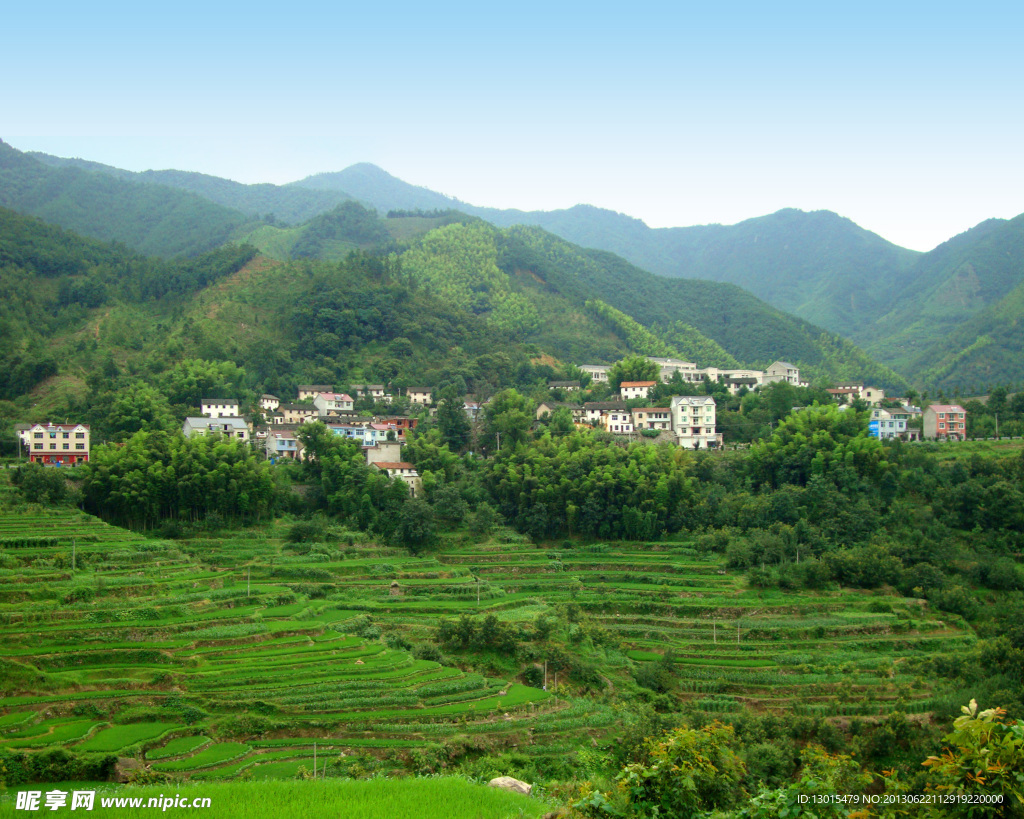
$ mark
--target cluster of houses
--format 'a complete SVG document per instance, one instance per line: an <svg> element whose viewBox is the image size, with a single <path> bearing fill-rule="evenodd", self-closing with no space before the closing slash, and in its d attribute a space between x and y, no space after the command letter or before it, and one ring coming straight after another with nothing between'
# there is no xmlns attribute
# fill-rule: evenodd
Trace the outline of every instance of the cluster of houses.
<svg viewBox="0 0 1024 819"><path fill-rule="evenodd" d="M571 413L574 423L602 429L610 433L630 436L645 430L659 431L682 447L698 449L714 449L722 446L722 435L716 431L716 402L711 396L672 396L669 407L629 409L624 396L629 395L633 398L645 398L656 382L623 382L620 392L620 400L577 404L551 401L541 402L535 414L539 421L564 407ZM640 394L633 393L640 389Z"/></svg>
<svg viewBox="0 0 1024 819"><path fill-rule="evenodd" d="M414 495L420 490L420 478L414 466L400 460L400 450L407 430L416 428L419 419L401 415L381 416L360 416L354 410L355 401L349 394L335 392L332 385L299 385L297 404L283 404L275 395L263 394L258 402L266 423L255 423L241 414L238 399L202 398L200 404L200 415L186 418L181 432L187 437L216 433L228 438L249 441L258 449L263 450L270 461L301 459L304 445L296 433L302 424L321 420L333 434L360 441L369 465L407 483ZM369 396L390 405L393 396L385 392L384 385L352 385L358 397ZM431 396L429 388L409 390L410 401L429 404Z"/></svg>
<svg viewBox="0 0 1024 819"><path fill-rule="evenodd" d="M420 478L414 466L399 459L407 430L416 428L418 419L402 415L361 416L354 411L355 400L350 394L336 392L332 385L299 385L296 403L282 403L278 397L264 393L258 402L264 423L255 423L243 415L237 398L201 398L199 415L187 417L181 430L185 436L215 434L251 443L273 461L302 458L303 445L295 433L303 423L322 421L333 434L360 441L369 465L407 483L414 494L420 492ZM684 448L717 449L724 444L716 428L716 404L713 396L676 394L664 407L630 407L626 402L648 398L657 381L622 381L617 400L579 403L543 401L536 410L538 421L565 407L575 423L626 436L654 431ZM869 434L881 439L965 440L966 412L961 405L933 404L922 409L903 401L898 408L879 406L886 398L883 390L858 383L843 383L827 391L842 405L859 399L870 405ZM16 424L16 431L30 461L55 466L73 466L90 460L90 426L78 423ZM797 366L778 360L765 371L698 368L694 363L668 358L651 358L659 367L660 380L669 381L678 372L686 383L702 383L705 378L721 381L732 393L779 381L805 387ZM356 398L369 397L383 404L392 404L393 396L383 384L351 385ZM433 403L430 388L407 388L406 396L411 404L427 407ZM607 382L610 365L583 365L579 368L597 383ZM580 381L549 381L549 389L569 393L582 391ZM474 421L485 405L468 399L463 408ZM911 421L922 418L921 429Z"/></svg>
<svg viewBox="0 0 1024 819"><path fill-rule="evenodd" d="M700 384L707 378L713 382L722 382L731 393L736 394L742 388L752 389L758 386L779 381L802 387L809 386L808 382L801 380L798 367L788 362L776 361L767 370L727 369L712 367L700 368L693 362L687 362L672 358L658 357L647 357L658 366L660 380L667 383L677 372L685 383ZM607 383L611 365L592 365L588 364L579 366L581 371L589 375L595 384Z"/></svg>

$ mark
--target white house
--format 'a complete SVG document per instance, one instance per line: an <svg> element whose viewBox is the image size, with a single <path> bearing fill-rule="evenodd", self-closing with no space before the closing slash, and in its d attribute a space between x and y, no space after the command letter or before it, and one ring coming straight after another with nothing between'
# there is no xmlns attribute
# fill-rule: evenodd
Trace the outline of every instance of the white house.
<svg viewBox="0 0 1024 819"><path fill-rule="evenodd" d="M800 386L804 385L800 379L799 369L794 365L788 362L782 361L776 361L769 366L765 373L764 381L768 383L781 381L796 386Z"/></svg>
<svg viewBox="0 0 1024 819"><path fill-rule="evenodd" d="M260 399L260 409L266 414L270 414L276 411L281 402L277 396L267 394L263 394Z"/></svg>
<svg viewBox="0 0 1024 819"><path fill-rule="evenodd" d="M593 383L608 383L608 373L610 369L610 365L580 365L579 369L590 376Z"/></svg>
<svg viewBox="0 0 1024 819"><path fill-rule="evenodd" d="M716 448L721 446L722 440L716 431L716 405L712 396L673 396L670 405L673 427L678 443L681 447L697 449Z"/></svg>
<svg viewBox="0 0 1024 819"><path fill-rule="evenodd" d="M246 420L241 417L220 417L216 418L200 417L186 417L182 430L185 437L192 437L197 435L220 434L228 438L233 438L244 441L250 440L249 429Z"/></svg>
<svg viewBox="0 0 1024 819"><path fill-rule="evenodd" d="M632 410L634 428L638 430L660 430L667 431L672 429L672 417L670 408L636 408Z"/></svg>
<svg viewBox="0 0 1024 819"><path fill-rule="evenodd" d="M298 403L314 400L315 396L321 393L329 393L333 392L333 385L300 385L297 387L298 395Z"/></svg>
<svg viewBox="0 0 1024 819"><path fill-rule="evenodd" d="M625 381L620 383L620 396L623 401L640 398L647 398L649 393L656 385L657 381L635 381L627 382Z"/></svg>
<svg viewBox="0 0 1024 819"><path fill-rule="evenodd" d="M323 417L329 414L341 412L351 412L354 407L354 401L348 394L340 393L327 392L318 394L313 398L313 403L317 410L319 416Z"/></svg>
<svg viewBox="0 0 1024 819"><path fill-rule="evenodd" d="M240 417L239 404L237 399L218 398L202 398L200 404L201 415L210 418Z"/></svg>
<svg viewBox="0 0 1024 819"><path fill-rule="evenodd" d="M410 387L406 389L406 394L411 404L429 406L432 402L432 392L430 388L420 387Z"/></svg>

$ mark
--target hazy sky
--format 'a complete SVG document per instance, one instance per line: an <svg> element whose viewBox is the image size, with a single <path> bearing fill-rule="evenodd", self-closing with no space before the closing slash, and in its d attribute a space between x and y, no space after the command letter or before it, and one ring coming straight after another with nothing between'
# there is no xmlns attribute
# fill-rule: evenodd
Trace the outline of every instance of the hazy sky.
<svg viewBox="0 0 1024 819"><path fill-rule="evenodd" d="M481 205L543 210L589 203L637 216L652 226L732 223L787 207L832 210L900 245L925 250L989 217L1012 217L1024 211L1024 26L1021 3L817 3L416 3L318 3L7 4L0 61L0 137L19 149L82 157L134 170L173 168L199 171L246 182L285 182L369 160L402 179Z"/></svg>

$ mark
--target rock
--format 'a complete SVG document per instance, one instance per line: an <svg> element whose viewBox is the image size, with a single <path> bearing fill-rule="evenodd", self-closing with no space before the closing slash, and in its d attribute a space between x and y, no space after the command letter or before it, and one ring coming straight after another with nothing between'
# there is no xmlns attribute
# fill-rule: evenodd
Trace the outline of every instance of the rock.
<svg viewBox="0 0 1024 819"><path fill-rule="evenodd" d="M493 779L487 784L491 787L494 787L526 795L530 795L532 791L532 785L508 776L502 776Z"/></svg>

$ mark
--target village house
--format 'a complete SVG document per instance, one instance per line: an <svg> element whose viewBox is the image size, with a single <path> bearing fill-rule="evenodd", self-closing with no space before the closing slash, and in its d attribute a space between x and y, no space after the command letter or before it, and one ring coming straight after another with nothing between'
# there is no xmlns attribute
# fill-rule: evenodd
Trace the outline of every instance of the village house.
<svg viewBox="0 0 1024 819"><path fill-rule="evenodd" d="M634 428L637 430L672 430L672 425L671 408L636 408L632 410Z"/></svg>
<svg viewBox="0 0 1024 819"><path fill-rule="evenodd" d="M406 390L406 395L410 403L414 405L429 406L432 402L432 392L431 388L421 387L408 387Z"/></svg>
<svg viewBox="0 0 1024 819"><path fill-rule="evenodd" d="M376 402L382 402L390 404L392 400L393 395L386 393L384 384L369 384L363 385L363 395L371 398Z"/></svg>
<svg viewBox="0 0 1024 819"><path fill-rule="evenodd" d="M689 362L667 357L654 357L652 356L647 358L659 366L659 376L662 382L667 382L678 371L686 381L701 380L687 377L698 369L695 362Z"/></svg>
<svg viewBox="0 0 1024 819"><path fill-rule="evenodd" d="M642 399L646 399L650 391L657 385L657 381L643 381L627 382L623 381L620 385L619 393L622 400Z"/></svg>
<svg viewBox="0 0 1024 819"><path fill-rule="evenodd" d="M469 418L474 422L483 411L484 407L483 403L473 400L466 400L463 405L464 411Z"/></svg>
<svg viewBox="0 0 1024 819"><path fill-rule="evenodd" d="M304 448L302 443L297 437L294 431L280 430L273 430L266 433L263 443L268 459L280 459L285 458L295 460L300 459Z"/></svg>
<svg viewBox="0 0 1024 819"><path fill-rule="evenodd" d="M381 416L378 420L382 423L394 425L399 431L403 433L409 430L415 430L418 424L419 418L401 415L391 415L389 416Z"/></svg>
<svg viewBox="0 0 1024 819"><path fill-rule="evenodd" d="M680 447L696 449L716 448L721 446L722 442L721 436L716 432L716 403L711 396L673 396L670 403L670 409L672 417L672 427Z"/></svg>
<svg viewBox="0 0 1024 819"><path fill-rule="evenodd" d="M629 411L623 401L605 401L603 402L586 402L583 406L583 422L593 426L600 426L602 414L607 411L612 411L628 413Z"/></svg>
<svg viewBox="0 0 1024 819"><path fill-rule="evenodd" d="M908 440L915 440L919 437L918 430L908 428L908 422L911 414L903 410L874 408L871 412L869 423L869 434L873 437L883 440L895 439Z"/></svg>
<svg viewBox="0 0 1024 819"><path fill-rule="evenodd" d="M210 418L240 417L239 404L237 399L216 398L201 398L200 405L201 415Z"/></svg>
<svg viewBox="0 0 1024 819"><path fill-rule="evenodd" d="M212 418L204 417L187 417L183 425L182 432L185 437L193 437L198 435L219 434L225 437L246 441L250 438L249 426L243 417L226 417Z"/></svg>
<svg viewBox="0 0 1024 819"><path fill-rule="evenodd" d="M608 382L608 374L610 369L610 365L580 365L579 369L584 373L590 376L593 383L598 384Z"/></svg>
<svg viewBox="0 0 1024 819"><path fill-rule="evenodd" d="M260 407L264 414L270 414L277 410L277 409L280 404L279 398L273 395L267 394L263 394L260 399Z"/></svg>
<svg viewBox="0 0 1024 819"><path fill-rule="evenodd" d="M333 385L299 385L297 389L298 391L298 403L312 401L319 393L333 393Z"/></svg>
<svg viewBox="0 0 1024 819"><path fill-rule="evenodd" d="M341 412L351 412L354 407L354 401L348 394L342 393L325 392L327 393L318 393L313 400L313 405L316 407L318 415L322 417Z"/></svg>
<svg viewBox="0 0 1024 819"><path fill-rule="evenodd" d="M412 496L416 497L422 492L422 482L415 465L400 460L401 454L401 443L396 441L383 441L365 449L364 453L368 465L386 473L389 477L400 479L408 485Z"/></svg>
<svg viewBox="0 0 1024 819"><path fill-rule="evenodd" d="M599 420L599 425L608 432L616 434L631 434L634 430L632 414L630 410L621 407L621 404L618 408L602 411Z"/></svg>
<svg viewBox="0 0 1024 819"><path fill-rule="evenodd" d="M950 440L965 440L966 434L966 412L964 408L958 405L931 405L925 408L923 417L924 429L924 435L925 439Z"/></svg>
<svg viewBox="0 0 1024 819"><path fill-rule="evenodd" d="M291 425L300 424L317 420L318 416L318 411L314 404L280 404L273 417L273 422L276 426L280 424Z"/></svg>
<svg viewBox="0 0 1024 819"><path fill-rule="evenodd" d="M31 432L32 424L26 424L20 423L14 425L15 432L19 440L20 447L19 454L22 449L26 452L30 451L31 438Z"/></svg>
<svg viewBox="0 0 1024 819"><path fill-rule="evenodd" d="M548 389L550 390L559 389L568 392L578 392L581 388L581 383L578 381L563 381L553 380L548 382Z"/></svg>
<svg viewBox="0 0 1024 819"><path fill-rule="evenodd" d="M558 409L565 408L569 410L572 415L574 423L584 423L586 418L583 405L563 402L549 401L544 401L539 404L536 411L535 416L537 420L541 420L554 414Z"/></svg>
<svg viewBox="0 0 1024 819"><path fill-rule="evenodd" d="M825 390L840 404L845 405L859 398L861 389L861 385L845 385Z"/></svg>
<svg viewBox="0 0 1024 819"><path fill-rule="evenodd" d="M58 466L71 466L88 462L90 450L90 426L83 424L68 424L38 423L30 426L25 435L29 443L29 460L34 463Z"/></svg>
<svg viewBox="0 0 1024 819"><path fill-rule="evenodd" d="M794 365L788 362L782 361L776 361L765 370L764 383L771 383L781 381L796 386L808 386L808 383L800 379L799 369Z"/></svg>
<svg viewBox="0 0 1024 819"><path fill-rule="evenodd" d="M396 441L400 443L404 443L404 430L399 430L395 424L391 423L381 423L376 422L366 425L363 429L363 442L364 446L373 446L383 442Z"/></svg>
<svg viewBox="0 0 1024 819"><path fill-rule="evenodd" d="M885 398L884 390L874 387L864 387L861 392L860 397L863 400L870 406L878 406Z"/></svg>

